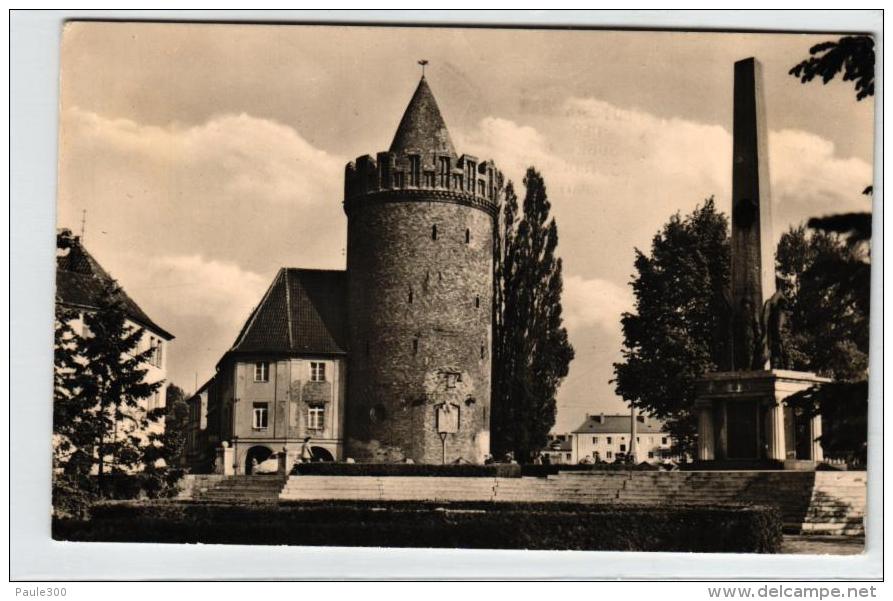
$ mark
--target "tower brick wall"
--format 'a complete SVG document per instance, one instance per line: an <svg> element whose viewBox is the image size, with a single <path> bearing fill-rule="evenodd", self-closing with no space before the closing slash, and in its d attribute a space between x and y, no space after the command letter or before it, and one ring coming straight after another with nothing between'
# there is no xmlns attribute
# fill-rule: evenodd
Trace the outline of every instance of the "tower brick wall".
<svg viewBox="0 0 893 601"><path fill-rule="evenodd" d="M409 458L418 463L465 461L480 462L489 449L492 296L494 220L503 178L493 163L465 155L457 157L429 88L423 78L405 114L390 151L360 158L346 167L344 207L348 217L348 333L350 346L347 389L346 454L360 461L401 461ZM455 430L446 434L443 444L438 429Z"/></svg>

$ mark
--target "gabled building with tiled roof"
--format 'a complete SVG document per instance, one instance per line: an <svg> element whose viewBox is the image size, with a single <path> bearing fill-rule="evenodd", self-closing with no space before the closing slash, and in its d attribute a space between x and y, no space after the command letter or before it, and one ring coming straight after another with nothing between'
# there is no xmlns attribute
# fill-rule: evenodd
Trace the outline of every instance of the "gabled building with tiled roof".
<svg viewBox="0 0 893 601"><path fill-rule="evenodd" d="M282 268L246 321L232 345L218 362L216 375L198 390L191 400L194 444L190 450L198 469L210 469L211 451L225 441L236 473L251 473L255 464L286 448L292 459L299 451L305 437L311 437L314 456L318 459L333 459L342 455L345 392L346 323L345 300L346 273L342 271Z"/></svg>
<svg viewBox="0 0 893 601"><path fill-rule="evenodd" d="M84 247L79 237L72 236L70 230L62 230L59 234L59 241L57 253L56 280L56 303L75 310L94 310L99 306L104 291L110 286L114 286L116 282ZM166 341L173 340L174 336L154 322L130 296L122 288L118 287L117 296L122 303L127 315L130 320Z"/></svg>
<svg viewBox="0 0 893 601"><path fill-rule="evenodd" d="M127 293L87 250L79 237L73 236L69 229L61 229L57 235L56 274L56 304L76 316L68 323L80 335L87 334L83 315L98 310L104 301L103 296L111 291L121 304L128 319L128 326L134 329L143 329L143 334L139 346L139 351L153 350L148 361L140 367L146 370L146 382L164 382L149 399L143 399L141 409L148 411L165 406L166 385L167 344L175 338L172 334L157 324ZM151 423L146 431L159 431L164 428L163 420Z"/></svg>

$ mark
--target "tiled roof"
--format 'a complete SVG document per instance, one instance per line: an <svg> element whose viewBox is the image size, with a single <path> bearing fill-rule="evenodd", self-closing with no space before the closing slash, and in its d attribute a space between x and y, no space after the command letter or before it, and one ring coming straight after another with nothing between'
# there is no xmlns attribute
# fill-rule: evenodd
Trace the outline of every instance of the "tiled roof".
<svg viewBox="0 0 893 601"><path fill-rule="evenodd" d="M629 434L631 430L630 425L630 414L620 414L618 415L587 415L585 421L573 432L576 434L597 434L624 433ZM637 433L642 434L655 434L664 432L663 426L663 422L654 418L646 417L644 423L640 421L637 424Z"/></svg>
<svg viewBox="0 0 893 601"><path fill-rule="evenodd" d="M321 354L340 354L346 352L346 271L283 268L279 271L270 287L243 327L230 351L239 353L270 352Z"/></svg>
<svg viewBox="0 0 893 601"><path fill-rule="evenodd" d="M62 305L90 310L99 308L103 292L112 284L117 285L109 273L105 271L83 246L77 237L65 237L63 232L64 247L57 254L56 283L56 301ZM117 294L124 307L125 313L131 320L168 340L172 340L174 336L155 323L119 285Z"/></svg>
<svg viewBox="0 0 893 601"><path fill-rule="evenodd" d="M423 76L402 118L389 150L393 153L403 154L410 152L436 152L455 156L455 150L445 123L433 94L426 80Z"/></svg>

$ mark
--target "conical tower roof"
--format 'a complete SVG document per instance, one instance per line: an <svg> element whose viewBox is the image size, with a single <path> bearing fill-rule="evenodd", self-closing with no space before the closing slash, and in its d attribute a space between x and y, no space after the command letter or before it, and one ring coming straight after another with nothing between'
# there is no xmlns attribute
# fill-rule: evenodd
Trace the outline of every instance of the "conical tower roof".
<svg viewBox="0 0 893 601"><path fill-rule="evenodd" d="M404 154L410 152L425 152L448 153L453 156L457 156L445 123L433 94L424 76L420 81L399 125L389 151L393 153Z"/></svg>

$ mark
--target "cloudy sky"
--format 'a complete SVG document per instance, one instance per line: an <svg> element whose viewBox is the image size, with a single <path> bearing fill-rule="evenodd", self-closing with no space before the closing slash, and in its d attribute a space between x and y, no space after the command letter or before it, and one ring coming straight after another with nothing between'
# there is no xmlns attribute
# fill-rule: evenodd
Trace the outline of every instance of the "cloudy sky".
<svg viewBox="0 0 893 601"><path fill-rule="evenodd" d="M727 212L731 177L732 63L753 55L763 63L776 239L784 229L813 215L870 208L860 191L872 181L874 101L856 102L851 84L803 85L786 73L816 43L835 36L821 35L278 26L72 23L63 32L58 225L79 231L83 209L87 211L86 246L153 318L176 335L168 357L170 380L189 390L208 377L280 266L344 268L346 222L341 206L345 162L387 148L419 77L418 58L429 59L428 78L459 152L494 159L510 179L519 182L527 165L535 165L544 175L559 228L559 251L565 262L566 324L578 355L559 394L558 432L575 428L585 412L624 411L609 382L620 347L619 315L633 306L629 286L635 247L647 249L651 238L673 212L687 212L712 194Z"/></svg>

